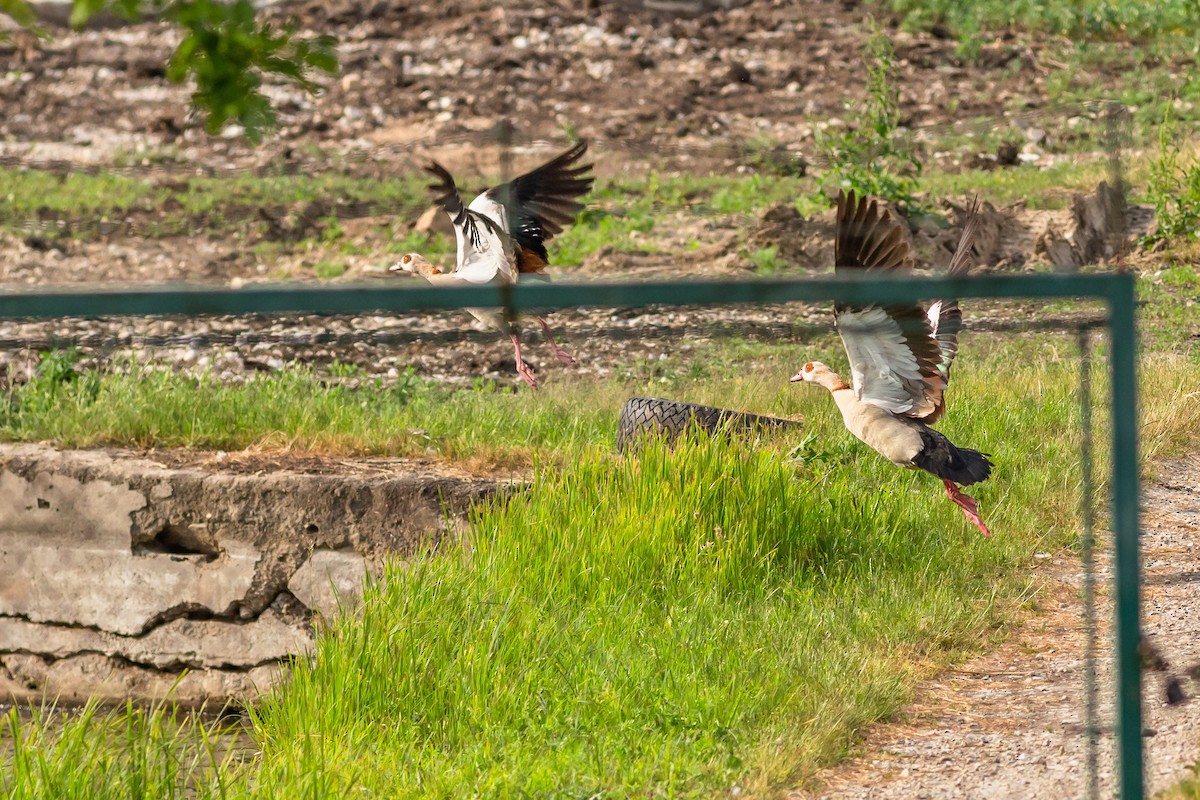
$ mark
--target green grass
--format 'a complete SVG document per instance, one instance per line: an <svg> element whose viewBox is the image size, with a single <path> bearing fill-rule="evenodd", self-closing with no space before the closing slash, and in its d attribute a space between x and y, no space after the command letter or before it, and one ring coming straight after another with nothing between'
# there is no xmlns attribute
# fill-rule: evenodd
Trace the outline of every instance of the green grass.
<svg viewBox="0 0 1200 800"><path fill-rule="evenodd" d="M736 786L766 794L792 786L847 752L858 729L899 709L918 677L981 648L1036 591L1024 576L1033 554L1073 545L1078 491L1074 356L1059 344L991 344L972 336L955 378L945 432L957 441L996 453L996 476L973 490L996 534L986 540L964 520L931 477L892 467L847 435L826 392L766 379L794 356L763 345L738 345L759 355L764 371L746 382L714 375L695 395L804 417L805 437L775 437L748 444L701 437L673 452L654 445L635 458L613 456L600 414L566 437L552 429L596 400L596 386L535 396L485 395L503 410L513 438L536 440L532 489L510 503L476 509L468 542L391 569L353 619L342 619L319 640L316 657L254 714L252 737L261 754L252 764L222 768L224 795L200 758L193 769L161 768L170 781L203 786L196 796L680 796L713 796ZM39 769L68 786L125 787L111 760L136 757L159 740L144 732L59 759L46 725L12 734L46 737L0 768L8 789L29 785ZM1181 448L1200 428L1199 373L1178 356L1156 356L1144 400L1146 457ZM485 408L479 392L466 391L421 413L430 427ZM835 351L817 344L804 353L835 362ZM199 733L184 726L180 748L195 747Z"/></svg>
<svg viewBox="0 0 1200 800"><path fill-rule="evenodd" d="M1162 261L1161 268L1145 276L1138 284L1139 299L1142 304L1143 339L1147 347L1160 351L1169 350L1189 354L1194 361L1200 364L1200 312L1196 309L1200 301L1200 272L1197 268L1197 246L1193 243L1168 254Z"/></svg>
<svg viewBox="0 0 1200 800"><path fill-rule="evenodd" d="M343 626L323 642L315 663L299 668L289 689L265 704L259 723L270 735L260 769L270 776L309 777L314 766L295 746L311 737L331 743L318 768L338 790L402 796L643 796L660 792L676 796L707 796L736 784L759 789L785 787L845 751L856 728L890 712L907 697L916 659L944 659L1002 618L1001 604L1020 595L1020 580L997 590L989 575L1031 555L1029 539L990 548L939 505L913 513L913 477L869 472L884 484L856 501L855 457L843 451L836 467L802 476L771 451L702 441L673 454L656 447L627 462L593 451L566 469L542 472L534 496L479 515L470 549L391 571L357 623ZM1036 545L1055 546L1059 528Z"/></svg>
<svg viewBox="0 0 1200 800"><path fill-rule="evenodd" d="M527 461L532 449L567 448L580 441L597 441L605 434L607 408L584 405L581 392L567 393L550 388L531 398L482 381L474 390L454 391L410 375L392 387L364 375L358 388L330 381L308 370L290 369L281 373L256 377L241 385L224 384L215 377L196 379L160 370L105 374L90 373L63 381L40 380L12 390L0 411L0 438L15 440L53 440L66 446L81 447L116 444L138 447L181 447L205 449L286 448L294 451L352 454L428 455L467 459L486 454L488 459ZM615 400L616 387L600 392Z"/></svg>
<svg viewBox="0 0 1200 800"><path fill-rule="evenodd" d="M1158 800L1200 800L1200 762L1188 766L1193 774L1170 789L1160 792L1153 796Z"/></svg>
<svg viewBox="0 0 1200 800"><path fill-rule="evenodd" d="M112 226L130 223L137 236L154 239L189 235L196 231L250 240L249 250L264 261L291 252L320 252L311 266L319 278L335 278L346 257L416 251L445 260L453 253L454 237L413 233L405 229L430 203L423 178L405 174L388 180L344 174L212 177L149 181L114 173L65 174L0 167L0 182L8 191L0 197L0 228L19 234L32 220L65 219L72 223L65 229L47 228L47 235L89 241ZM813 181L786 175L686 176L651 174L647 179L602 181L586 200L590 207L552 243L552 258L558 266L575 267L592 253L609 246L620 252L657 252L680 246L670 238L674 229L701 220L738 224L776 203L793 203L808 214L826 205L812 197ZM395 221L348 237L339 209L352 216L377 216Z"/></svg>
<svg viewBox="0 0 1200 800"><path fill-rule="evenodd" d="M788 462L791 436L746 446L702 439L673 453L653 447L634 460L588 448L566 465L540 471L529 498L480 512L469 547L394 570L368 601L360 622L344 624L321 643L314 664L300 667L290 688L267 702L257 723L267 736L261 770L278 782L313 777L303 742L327 742L318 770L337 791L400 792L400 796L647 796L711 796L737 785L762 793L793 785L845 752L860 726L890 714L907 698L915 677L981 646L1030 591L1022 572L1034 553L1072 543L1079 478L1066 465L1075 463L1073 363L1013 358L1031 349L1002 347L959 372L947 434L1000 454L998 479L976 488L986 514L1002 532L987 541L967 525L931 478L893 468L847 436L826 394L793 386L778 398L779 410L803 414L810 435L803 463ZM1006 364L1006 381L993 379Z"/></svg>
<svg viewBox="0 0 1200 800"><path fill-rule="evenodd" d="M278 175L241 174L217 177L192 177L152 180L115 173L61 173L0 167L0 183L6 190L0 197L0 227L14 229L31 220L47 217L70 219L77 225L69 234L74 238L87 240L97 235L97 222L135 221L137 234L151 238L184 235L198 229L210 233L264 233L268 228L262 212L267 211L288 221L285 213L305 211L305 203L324 203L310 224L316 231L328 228L339 207L371 206L379 213L414 219L429 205L423 179L411 174L387 179L334 173Z"/></svg>
<svg viewBox="0 0 1200 800"><path fill-rule="evenodd" d="M997 474L972 490L996 534L985 540L944 497L937 480L887 464L846 433L826 392L781 381L799 357L841 362L835 341L798 347L735 341L700 349L651 378L554 386L536 394L500 394L487 387L446 393L416 380L394 389L328 387L305 374L262 377L239 389L167 378L72 378L62 365L45 369L27 398L13 392L30 438L69 438L103 423L111 441L170 443L177 434L203 446L235 446L228 421L240 418L246 440L385 451L419 446L458 458L496 452L533 461L531 489L511 502L476 509L468 541L390 569L356 618L340 620L319 642L314 662L298 664L292 683L266 699L251 727L258 758L214 768L195 726L162 723L165 734L131 726L128 710L101 721L87 737L43 720L11 725L7 738L23 741L19 760L0 742L0 786L12 797L126 796L130 780L156 788L152 796L181 797L186 786L197 797L649 796L708 797L738 786L763 795L794 785L846 753L861 727L896 712L919 677L983 648L1037 591L1025 576L1034 552L1057 551L1074 543L1078 500L1076 366L1071 346L1057 337L1001 342L972 335L957 368L944 430L952 439L996 454ZM623 395L665 379L678 397L798 416L806 432L747 443L702 437L672 452L656 445L629 459L611 454L612 418ZM1150 356L1142 401L1144 458L1178 452L1200 431L1200 400L1181 389L1196 382L1198 365L1171 354ZM26 788L51 784L68 787L53 795ZM119 766L131 759L147 763L141 774ZM109 795L81 793L94 783Z"/></svg>
<svg viewBox="0 0 1200 800"><path fill-rule="evenodd" d="M619 179L599 183L588 201L589 207L576 221L554 240L552 257L557 265L569 267L579 265L590 254L609 247L618 252L660 252L665 246L659 242L676 227L699 221L744 224L749 217L779 203L794 203L810 211L822 206L809 198L815 184L810 180L786 175L758 174L737 177L669 175L652 173L645 180L632 181Z"/></svg>
<svg viewBox="0 0 1200 800"><path fill-rule="evenodd" d="M1109 168L1105 159L1097 159L1081 162L1061 163L1045 168L1023 165L1005 169L983 170L967 170L956 173L940 172L927 174L923 180L923 187L932 197L959 197L978 194L981 199L1000 205L1026 200L1031 208L1052 209L1066 207L1076 194L1092 192L1100 180L1108 180Z"/></svg>
<svg viewBox="0 0 1200 800"><path fill-rule="evenodd" d="M314 265L313 270L315 276L321 279L328 280L342 276L346 271L346 264L329 261L320 261Z"/></svg>
<svg viewBox="0 0 1200 800"><path fill-rule="evenodd" d="M453 389L409 372L393 383L344 366L327 375L294 366L277 373L253 374L242 384L225 384L215 376L192 377L133 364L117 364L112 371L76 373L71 353L55 353L43 360L33 381L14 386L0 397L0 439L53 442L68 447L122 446L194 448L212 450L273 449L332 454L432 456L487 465L527 465L537 454L563 453L565 458L611 439L614 416L627 395L665 393L678 399L777 414L804 414L795 389L779 378L794 373L799 352L835 364L845 360L837 340L820 337L806 345L728 339L704 342L664 360L630 361L613 378L547 382L536 394L479 380L471 389ZM1199 280L1193 267L1176 266L1140 281L1144 317L1152 331L1147 341L1157 351L1174 351L1186 362L1200 362L1199 331L1192 304ZM1006 370L1006 360L1023 356L1021 347L1034 347L1013 341L993 348L981 338L971 359L985 369ZM953 395L965 393L957 374Z"/></svg>
<svg viewBox="0 0 1200 800"><path fill-rule="evenodd" d="M226 796L224 789L239 779L238 739L227 725L204 721L161 705L144 708L129 705L110 712L90 703L81 710L66 713L38 707L21 712L13 709L0 716L0 795L13 800L17 798L67 800L128 800L133 797L157 800L187 800Z"/></svg>
<svg viewBox="0 0 1200 800"><path fill-rule="evenodd" d="M1190 0L1161 0L1155 3L1146 3L1135 0L985 0L968 4L958 3L953 0L882 0L878 3L900 14L910 29L923 29L938 23L948 24L956 33L965 36L982 30L1017 29L1070 36L1084 36L1102 39L1152 40L1158 37L1193 35L1200 31L1200 10Z"/></svg>
<svg viewBox="0 0 1200 800"><path fill-rule="evenodd" d="M13 177L17 202L0 205L0 228L15 229L40 214L62 215L85 223L57 234L86 240L100 230L91 223L134 219L138 236L169 237L196 230L246 241L242 251L257 264L278 263L270 277L315 277L329 281L347 272L347 265L367 261L384 265L406 251L422 252L434 260L449 263L455 246L452 236L408 232L405 226L425 208L426 193L406 178L388 181L351 177L275 176L251 191L242 179L193 179L177 184L148 183L110 174L57 177L47 173L0 170L0 180ZM665 263L720 236L734 235L747 263L766 275L790 266L768 247L746 241L764 210L789 204L808 217L826 210L830 202L820 193L818 178L771 174L686 176L651 173L645 179L601 181L587 201L590 207L550 245L553 263L569 270L601 251L660 254ZM998 170L926 171L922 178L923 198L981 196L998 205L1023 200L1033 208L1059 208L1109 175L1105 159L1084 157L1045 168L1026 166ZM377 219L357 221L339 219L329 197L344 197L350 205L382 215ZM1147 172L1148 159L1136 159L1127 165L1127 176L1136 188ZM308 221L305 209L318 201L321 206ZM264 205L274 209L271 222L259 212Z"/></svg>
<svg viewBox="0 0 1200 800"><path fill-rule="evenodd" d="M1014 37L1040 64L1054 67L1046 72L1041 95L1052 103L1072 103L1107 98L1128 106L1133 120L1130 142L1151 146L1164 111L1173 107L1178 117L1194 125L1200 117L1200 73L1194 67L1200 23L1200 8L1191 0L1166 0L1149 4L1138 0L987 0L964 4L951 0L876 0L875 4L898 15L901 26L911 31L947 30L957 40L956 55L968 66L987 66L985 51L1003 51ZM1052 148L1057 152L1088 146L1086 142L1070 142L1080 131L1052 130ZM1011 112L1027 111L1025 94L1016 95ZM1103 138L1098 129L1084 136L1095 150ZM1045 117L1040 127L1052 127L1066 120ZM1027 68L1018 60L1013 62L1014 74ZM1123 79L1130 73L1139 76L1135 82Z"/></svg>

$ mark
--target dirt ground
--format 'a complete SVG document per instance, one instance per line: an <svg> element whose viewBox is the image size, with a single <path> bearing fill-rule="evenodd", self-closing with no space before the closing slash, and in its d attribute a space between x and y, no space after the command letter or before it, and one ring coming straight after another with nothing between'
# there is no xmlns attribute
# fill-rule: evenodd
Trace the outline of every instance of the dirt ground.
<svg viewBox="0 0 1200 800"><path fill-rule="evenodd" d="M692 17L648 12L637 1L496 3L481 0L411 3L286 1L270 7L275 18L297 17L306 31L339 36L342 73L322 80L325 91L316 99L277 84L267 88L280 110L281 129L264 147L252 147L234 134L209 140L186 112L187 88L168 84L161 68L178 34L156 23L77 33L59 31L45 44L24 36L0 45L0 104L19 111L0 118L0 156L102 163L118 155L128 164L170 147L171 157L215 168L326 160L330 153L399 151L419 143L446 143L491 129L500 118L514 123L517 138L560 137L569 129L589 138L686 161L701 149L739 147L756 137L768 137L810 157L814 129L840 125L864 94L865 19L873 13L895 44L901 107L911 128L971 130L977 120L1009 118L1017 130L1038 125L1051 140L1087 137L1061 108L1053 39L1034 39L1011 33L984 37L978 58L968 63L942 29L915 35L898 29L902 20L856 0L752 0L741 7ZM1108 96L1124 77L1118 67L1100 64L1078 79L1098 96Z"/></svg>
<svg viewBox="0 0 1200 800"><path fill-rule="evenodd" d="M1088 778L1084 707L1084 646L1086 638L1082 598L1083 570L1080 561L1046 554L1033 575L1041 585L1035 600L1038 609L1002 647L923 683L900 720L871 728L853 759L820 775L823 790L792 795L813 800L856 799L999 800L1006 798L1087 797ZM1158 793L1187 776L1200 750L1200 687L1183 674L1200 661L1200 616L1196 615L1194 583L1200 564L1196 535L1200 530L1200 458L1160 464L1157 477L1145 487L1142 537L1144 633L1170 667L1170 673L1148 672L1143 686L1147 789ZM1112 630L1100 629L1097 670L1102 731L1097 752L1099 797L1115 797ZM1099 620L1109 617L1112 564L1101 552L1096 572ZM1167 704L1167 675L1179 677L1188 700Z"/></svg>

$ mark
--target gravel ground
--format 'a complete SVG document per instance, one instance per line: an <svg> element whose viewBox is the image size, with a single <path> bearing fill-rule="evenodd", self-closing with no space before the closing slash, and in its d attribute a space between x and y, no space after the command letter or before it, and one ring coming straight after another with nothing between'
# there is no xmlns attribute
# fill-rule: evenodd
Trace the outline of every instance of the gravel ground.
<svg viewBox="0 0 1200 800"><path fill-rule="evenodd" d="M819 776L823 789L813 793L795 792L792 797L809 799L903 798L916 800L1086 797L1088 788L1084 728L1084 630L1080 592L1082 573L1080 562L1049 558L1039 572L1045 584L1040 603L1043 612L1030 618L1002 647L924 683L902 721L880 725L868 732L859 756ZM1194 610L1195 582L1200 574L1200 457L1164 464L1143 491L1144 627L1147 637L1179 672L1200 660L1200 617ZM1163 677L1149 673L1144 686L1146 773L1149 790L1159 792L1185 777L1200 754L1200 698L1169 707ZM1104 725L1112 727L1112 647L1106 629L1101 636L1098 672ZM1099 796L1115 796L1114 737L1108 729L1100 740ZM1111 564L1098 568L1099 586L1111 581ZM1109 610L1104 598L1099 611L1104 618Z"/></svg>
<svg viewBox="0 0 1200 800"><path fill-rule="evenodd" d="M347 374L335 364L353 364L363 373L389 380L401 379L411 367L419 376L468 387L479 377L517 385L512 346L507 337L458 311L401 315L240 317L186 318L71 319L33 322L0 321L0 376L8 366L13 382L25 381L42 351L77 344L87 358L81 367L122 368L131 363L148 364L190 374L212 374L226 382L238 382L259 373L278 371L293 363L305 364L338 380ZM643 308L568 309L547 316L559 342L580 359L578 367L566 367L555 359L535 323L524 325L522 354L535 370L556 381L561 374L643 376L655 374L657 363L687 357L714 337L735 336L757 341L800 340L831 329L829 309L801 304L703 309Z"/></svg>
<svg viewBox="0 0 1200 800"><path fill-rule="evenodd" d="M452 385L470 386L478 377L518 385L512 348L508 338L459 310L399 315L309 315L11 320L0 320L0 382L24 383L43 352L75 346L85 355L81 368L126 368L130 364L146 364L194 375L211 374L226 382L236 382L259 373L278 371L292 364L305 364L336 381L347 375L338 365L354 365L363 374L381 377L386 382L403 378L407 370ZM677 367L716 339L734 337L749 341L796 344L799 358L803 342L832 334L832 315L827 304L790 303L698 308L656 306L565 309L545 315L559 342L579 359L578 367L566 367L554 358L535 323L524 324L522 354L535 370L556 381L563 374L652 378L671 362ZM973 304L967 330L1010 335L1088 320L1095 314L1086 307L1047 318L1041 305L1019 300Z"/></svg>
<svg viewBox="0 0 1200 800"><path fill-rule="evenodd" d="M863 20L873 11L893 40L900 98L908 126L953 128L961 136L981 116L1008 128L1007 114L1019 108L1025 128L1038 122L1032 157L1088 134L1066 124L1082 110L1046 107L1060 99L1053 59L1061 43L1012 33L982 37L978 56L966 60L943 32L899 31L900 18L845 0L751 0L740 8L695 16L647 11L635 2L498 4L485 0L391 3L354 0L285 0L268 12L276 22L295 17L304 33L330 33L339 37L340 74L315 76L323 91L316 98L268 78L265 87L279 114L280 126L265 146L253 147L231 125L221 137L204 137L199 120L186 112L189 87L168 82L162 66L181 36L169 26L150 22L110 29L73 32L57 29L47 41L24 35L0 42L0 102L15 111L0 118L0 155L30 160L187 162L223 169L311 159L311 145L341 153L396 152L425 144L488 136L498 118L514 120L522 136L558 136L567 126L590 138L648 146L693 165L709 147L737 147L756 136L787 144L779 155L815 159L814 137L818 128L847 128L847 107L855 107L865 92L862 58L869 35ZM1093 65L1088 75L1101 95L1125 84L1124 70L1106 62ZM1137 44L1111 44L1132 52Z"/></svg>

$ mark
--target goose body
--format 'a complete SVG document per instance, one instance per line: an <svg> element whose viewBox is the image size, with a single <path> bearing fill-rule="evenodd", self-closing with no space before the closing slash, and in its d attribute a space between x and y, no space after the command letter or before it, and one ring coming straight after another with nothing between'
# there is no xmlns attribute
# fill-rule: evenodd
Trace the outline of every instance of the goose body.
<svg viewBox="0 0 1200 800"><path fill-rule="evenodd" d="M407 253L389 270L417 275L436 285L494 284L511 285L521 280L550 280L545 270L550 260L544 243L563 230L585 206L577 200L592 188L591 164L578 165L588 146L583 140L550 161L506 183L485 190L465 206L450 173L436 161L424 168L438 180L429 187L453 224L457 246L456 265L447 273L418 253ZM492 309L467 308L475 318L509 335L514 347L518 375L531 387L536 388L537 378L522 357L517 322ZM557 344L544 318L532 315L543 331L556 357L572 366L577 361Z"/></svg>
<svg viewBox="0 0 1200 800"><path fill-rule="evenodd" d="M946 413L945 396L951 367L957 352L957 335L962 326L961 312L956 301L936 301L927 310L915 304L858 307L835 305L835 322L850 361L852 383L848 383L822 362L807 362L791 381L816 383L829 390L849 431L892 463L929 472L942 480L948 495L985 536L991 533L979 515L976 501L958 489L988 479L992 466L989 455L958 446L931 426ZM858 199L853 192L839 195L835 247L835 273L881 270L896 271L911 268L912 252L896 220L879 209L875 200ZM973 209L948 270L952 276L966 274L977 217Z"/></svg>
<svg viewBox="0 0 1200 800"><path fill-rule="evenodd" d="M901 466L910 466L922 447L921 438L915 426L886 410L858 399L850 387L830 392L848 430L861 440L870 445L885 458ZM814 362L814 368L818 368L819 362Z"/></svg>

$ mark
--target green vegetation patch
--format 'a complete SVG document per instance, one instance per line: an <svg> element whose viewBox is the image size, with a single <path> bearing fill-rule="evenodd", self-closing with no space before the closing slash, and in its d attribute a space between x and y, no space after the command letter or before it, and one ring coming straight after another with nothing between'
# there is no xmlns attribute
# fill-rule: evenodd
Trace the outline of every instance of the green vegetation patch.
<svg viewBox="0 0 1200 800"><path fill-rule="evenodd" d="M944 23L961 36L976 35L982 30L1018 29L1070 36L1086 36L1104 39L1148 40L1163 36L1193 35L1200 31L1200 10L1192 0L1160 0L1154 4L1134 0L981 0L971 3L960 3L953 0L890 0L885 4L903 17L907 26L916 29L925 29Z"/></svg>
<svg viewBox="0 0 1200 800"><path fill-rule="evenodd" d="M409 173L387 179L330 172L322 174L239 174L228 176L145 179L116 172L70 173L0 167L0 184L6 188L0 199L0 227L18 231L36 220L51 221L47 233L85 240L123 226L131 233L150 238L190 235L200 231L211 235L232 234L279 239L320 238L327 227L336 227L339 217L385 214L413 220L430 204L423 178Z"/></svg>
<svg viewBox="0 0 1200 800"><path fill-rule="evenodd" d="M737 785L765 788L788 785L845 751L855 730L903 703L921 660L959 651L1001 618L993 575L1029 556L1032 541L1018 535L995 547L962 526L929 485L927 509L914 508L914 476L871 468L865 491L860 460L835 442L831 461L801 472L769 450L703 439L672 452L651 446L636 459L616 459L594 450L564 469L544 470L529 499L480 512L469 548L392 570L356 622L342 626L322 642L314 665L300 667L290 688L267 703L258 722L269 735L261 768L269 776L298 775L310 768L294 746L308 738L332 743L320 766L334 787L408 796L499 795L582 796L599 794L702 796ZM1020 580L999 591L1007 601L1020 594Z"/></svg>
<svg viewBox="0 0 1200 800"><path fill-rule="evenodd" d="M320 639L314 661L298 663L293 680L255 711L251 735L260 753L252 763L211 767L211 760L193 759L171 776L198 797L367 796L710 796L738 786L761 793L795 785L846 753L859 729L901 707L918 677L984 646L1021 603L1037 601L1024 572L1034 553L1058 550L1075 542L1079 498L1077 368L1072 348L1053 338L999 342L972 336L956 373L944 430L955 442L993 452L998 466L993 479L972 489L996 535L987 540L967 523L930 476L893 467L847 434L826 392L781 383L795 348L734 341L721 346L743 354L742 381L717 371L689 380L689 361L680 360L671 379L686 397L799 416L807 430L748 442L700 436L672 450L652 444L634 458L611 453L611 425L622 395L639 387L620 381L528 394L498 394L486 387L436 395L424 384L353 391L278 375L237 389L256 401L224 412L267 421L267 401L305 393L296 409L326 391L314 415L340 404L346 416L313 420L313 431L378 415L399 429L419 419L445 453L508 445L533 458L531 489L507 503L476 508L467 540L388 570L355 617L341 620ZM36 719L9 731L28 743L20 760L0 746L0 780L10 797L46 796L22 788L62 780L125 787L110 764L143 751L149 734L109 735L67 761L45 755L54 739ZM1142 402L1145 458L1178 452L1200 428L1200 401L1180 390L1196 379L1196 364L1171 354L1154 357ZM202 408L212 403L214 387L183 382L120 398L125 404ZM26 412L45 436L76 412L56 400ZM48 368L44 379L62 397L88 385ZM838 365L836 342L805 350ZM284 416L281 430L300 431L306 425ZM175 430L187 430L184 416L171 413Z"/></svg>
<svg viewBox="0 0 1200 800"><path fill-rule="evenodd" d="M70 713L38 708L21 711L12 708L0 716L0 794L11 800L128 800L135 797L150 800L183 800L232 797L240 790L238 738L230 727L157 705L146 708L129 705L109 712L92 703Z"/></svg>

